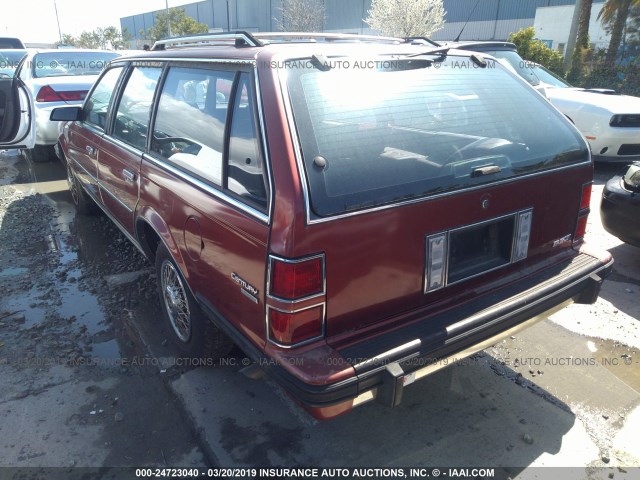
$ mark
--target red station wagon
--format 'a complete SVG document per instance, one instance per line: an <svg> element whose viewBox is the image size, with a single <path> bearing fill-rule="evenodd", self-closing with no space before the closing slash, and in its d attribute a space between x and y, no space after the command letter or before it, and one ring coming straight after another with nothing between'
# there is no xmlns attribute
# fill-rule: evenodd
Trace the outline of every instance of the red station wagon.
<svg viewBox="0 0 640 480"><path fill-rule="evenodd" d="M101 76L81 108L57 108L51 119L69 120L58 145L67 162L69 185L78 210L85 213L97 204L156 266L160 300L173 340L186 356L225 356L234 341L311 414L322 419L335 417L372 398L391 406L400 404L405 386L448 363L444 360L472 355L572 302L593 303L612 265L610 254L590 251L584 243L592 180L592 162L587 144L573 125L522 79L483 54L386 38L321 34L253 34L238 32L167 40L140 56L116 58Z"/></svg>

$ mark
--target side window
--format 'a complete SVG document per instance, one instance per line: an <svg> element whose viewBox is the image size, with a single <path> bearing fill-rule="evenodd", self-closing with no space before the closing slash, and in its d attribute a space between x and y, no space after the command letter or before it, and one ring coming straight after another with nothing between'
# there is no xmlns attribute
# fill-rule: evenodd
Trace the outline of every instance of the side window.
<svg viewBox="0 0 640 480"><path fill-rule="evenodd" d="M83 117L84 121L100 128L104 130L105 127L109 104L111 99L119 77L124 67L114 67L106 72L99 82L86 102L84 106Z"/></svg>
<svg viewBox="0 0 640 480"><path fill-rule="evenodd" d="M230 132L227 188L244 199L261 208L267 208L267 190L265 186L264 171L262 153L258 133L255 105L255 99L250 74L242 72L240 78L234 101Z"/></svg>
<svg viewBox="0 0 640 480"><path fill-rule="evenodd" d="M219 71L203 68L190 68L174 67L169 70L161 94L152 137L151 150L178 168L189 172L210 183L221 186L222 182L225 124L227 113L228 101L233 84L234 72Z"/></svg>
<svg viewBox="0 0 640 480"><path fill-rule="evenodd" d="M112 136L128 144L141 150L145 150L150 115L150 111L156 86L162 70L156 67L135 67L130 75L119 102Z"/></svg>

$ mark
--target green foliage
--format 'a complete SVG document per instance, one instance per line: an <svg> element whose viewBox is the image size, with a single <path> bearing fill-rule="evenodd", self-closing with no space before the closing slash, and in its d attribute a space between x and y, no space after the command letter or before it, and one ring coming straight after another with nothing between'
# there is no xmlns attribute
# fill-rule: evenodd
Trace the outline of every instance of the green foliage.
<svg viewBox="0 0 640 480"><path fill-rule="evenodd" d="M197 22L194 18L187 16L184 8L171 8L168 12L164 11L156 12L154 26L147 30L146 32L142 31L140 32L143 37L152 43L158 40L172 36L178 36L191 34L208 33L208 27L206 24ZM170 24L170 36L167 30L167 16Z"/></svg>
<svg viewBox="0 0 640 480"><path fill-rule="evenodd" d="M571 53L571 66L567 75L567 79L573 84L584 78L586 60L591 54L589 38L589 26L593 0L582 0L580 10L575 10L574 15L578 14L578 26L577 35L575 41L575 47Z"/></svg>
<svg viewBox="0 0 640 480"><path fill-rule="evenodd" d="M640 96L640 64L636 60L623 64L617 64L612 67L606 59L606 54L604 50L599 50L594 56L585 72L584 76L575 83L575 86L586 88L607 88L612 89L622 94Z"/></svg>
<svg viewBox="0 0 640 480"><path fill-rule="evenodd" d="M569 82L573 84L577 84L582 81L588 73L589 67L594 53L590 47L580 47L576 42L575 50L574 50L571 68L566 77Z"/></svg>
<svg viewBox="0 0 640 480"><path fill-rule="evenodd" d="M577 87L590 88L608 88L627 95L640 96L640 60L638 56L638 31L637 27L640 23L640 8L632 8L629 17L630 21L626 37L625 48L620 50L617 63L612 65L607 56L606 50L600 49L594 52L590 51L584 58L582 73L578 79L570 82Z"/></svg>
<svg viewBox="0 0 640 480"><path fill-rule="evenodd" d="M535 31L533 27L527 27L515 33L510 34L508 40L516 45L518 52L523 59L538 63L544 66L555 73L562 76L564 75L563 62L563 56L557 51L548 47L541 41L535 38Z"/></svg>
<svg viewBox="0 0 640 480"><path fill-rule="evenodd" d="M73 46L79 48L100 49L119 50L127 48L128 44L132 37L125 29L122 33L115 27L111 26L106 28L97 28L91 32L83 31L78 37L68 34L63 34L61 44Z"/></svg>
<svg viewBox="0 0 640 480"><path fill-rule="evenodd" d="M71 45L75 46L77 41L75 37L73 35L67 34L62 34L62 41L60 42L56 42L56 46L61 45Z"/></svg>

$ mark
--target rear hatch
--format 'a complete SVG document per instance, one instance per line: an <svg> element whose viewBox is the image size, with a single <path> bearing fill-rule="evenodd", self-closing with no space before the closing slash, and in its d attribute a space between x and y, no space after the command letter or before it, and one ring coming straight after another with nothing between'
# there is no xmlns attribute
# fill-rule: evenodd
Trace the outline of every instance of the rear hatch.
<svg viewBox="0 0 640 480"><path fill-rule="evenodd" d="M319 68L317 60L292 63L287 70L286 87L301 149L300 161L308 206L305 236L297 239L301 254L324 253L326 284L326 335L330 343L363 331L396 326L415 318L416 311L423 317L471 300L570 255L584 188L588 193L592 174L588 146L574 127L553 107L517 77L496 62L449 54L445 57L350 60ZM353 68L359 60L364 68Z"/></svg>

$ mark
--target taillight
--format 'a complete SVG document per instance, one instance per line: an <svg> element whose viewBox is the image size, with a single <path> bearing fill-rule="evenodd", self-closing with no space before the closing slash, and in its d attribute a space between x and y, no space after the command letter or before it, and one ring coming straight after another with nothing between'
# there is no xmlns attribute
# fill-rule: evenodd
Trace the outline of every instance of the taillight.
<svg viewBox="0 0 640 480"><path fill-rule="evenodd" d="M64 101L83 101L89 91L83 90L79 90L77 91L63 91L57 92Z"/></svg>
<svg viewBox="0 0 640 480"><path fill-rule="evenodd" d="M587 227L588 213L583 215L578 218L574 235L574 243L584 238L586 231Z"/></svg>
<svg viewBox="0 0 640 480"><path fill-rule="evenodd" d="M274 342L283 346L289 346L303 343L321 337L323 333L324 305L317 305L300 311L288 312L277 310L271 307L268 308L269 331L269 339Z"/></svg>
<svg viewBox="0 0 640 480"><path fill-rule="evenodd" d="M297 346L321 338L324 334L325 310L325 271L324 254L317 254L297 259L287 259L273 256L269 256L269 270L267 320L267 336L271 342L284 347ZM313 305L309 305L309 299L319 297Z"/></svg>
<svg viewBox="0 0 640 480"><path fill-rule="evenodd" d="M270 257L270 288L269 292L271 296L286 300L296 300L324 293L324 255L316 255L316 256L293 260L287 260L274 257Z"/></svg>
<svg viewBox="0 0 640 480"><path fill-rule="evenodd" d="M589 209L592 190L592 183L588 183L588 184L583 185L582 189L580 206L580 210Z"/></svg>
<svg viewBox="0 0 640 480"><path fill-rule="evenodd" d="M44 85L38 92L36 98L36 102L49 102L72 101L82 101L86 97L88 90L64 91L57 91L48 85Z"/></svg>
<svg viewBox="0 0 640 480"><path fill-rule="evenodd" d="M59 94L48 85L41 88L38 92L36 99L37 102L54 102L63 101Z"/></svg>
<svg viewBox="0 0 640 480"><path fill-rule="evenodd" d="M573 242L575 243L581 241L584 237L586 233L588 216L590 212L590 203L592 188L592 183L590 182L583 185L581 193L580 208L573 237Z"/></svg>

